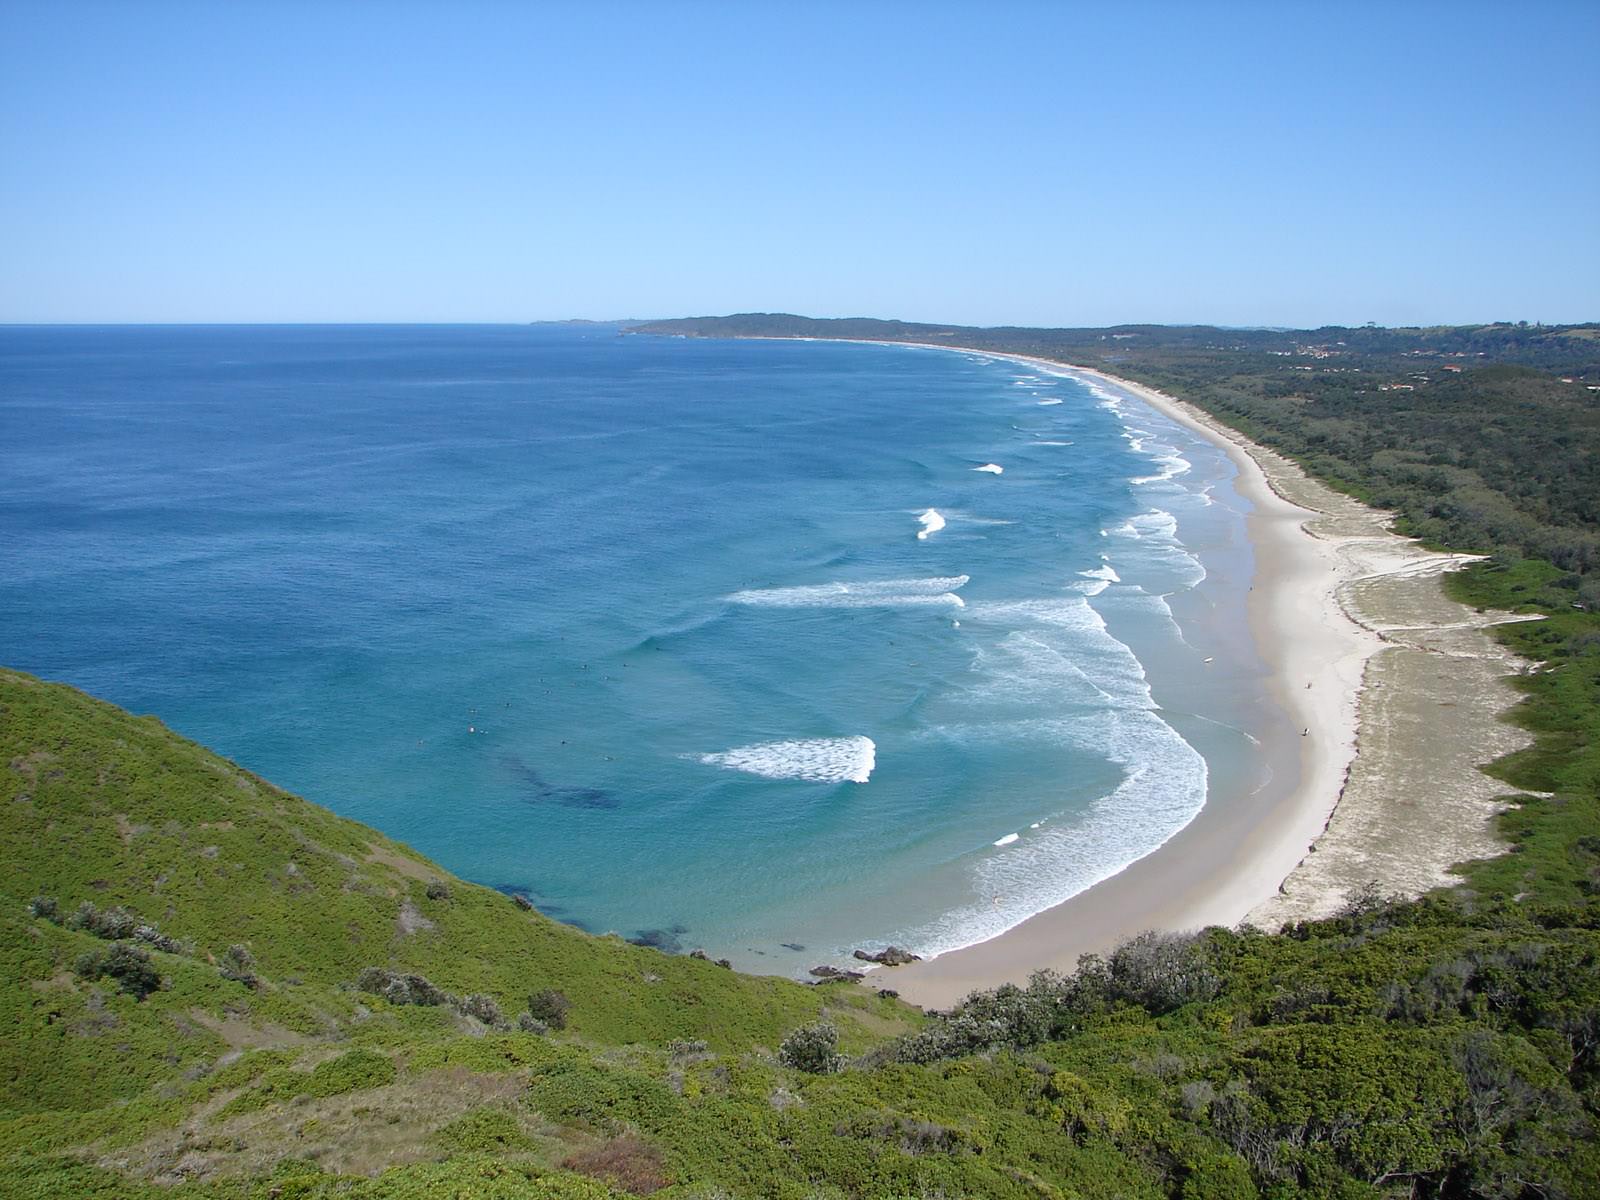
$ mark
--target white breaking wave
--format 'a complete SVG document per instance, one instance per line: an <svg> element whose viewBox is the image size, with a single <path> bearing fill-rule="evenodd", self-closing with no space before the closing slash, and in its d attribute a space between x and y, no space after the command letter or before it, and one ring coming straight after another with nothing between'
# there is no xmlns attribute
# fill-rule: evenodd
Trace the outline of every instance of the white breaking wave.
<svg viewBox="0 0 1600 1200"><path fill-rule="evenodd" d="M736 770L770 779L833 783L849 782L866 783L875 767L875 743L865 735L852 737L804 739L756 744L700 756L699 761L705 764Z"/></svg>
<svg viewBox="0 0 1600 1200"><path fill-rule="evenodd" d="M918 521L924 527L916 533L919 540L925 540L932 534L946 527L946 520L936 509L930 508L919 514Z"/></svg>
<svg viewBox="0 0 1600 1200"><path fill-rule="evenodd" d="M1058 440L1038 440L1033 444L1044 446L1055 446L1059 447L1070 446L1074 444L1072 441Z"/></svg>
<svg viewBox="0 0 1600 1200"><path fill-rule="evenodd" d="M1177 519L1172 513L1158 509L1153 509L1135 516L1111 530L1112 534L1138 539L1153 537L1157 539L1173 538L1177 530Z"/></svg>
<svg viewBox="0 0 1600 1200"><path fill-rule="evenodd" d="M955 593L969 582L969 575L854 582L834 582L816 585L767 589L747 589L732 594L725 598L732 603L760 607L796 608L829 607L846 608L940 606L961 608L965 602Z"/></svg>
<svg viewBox="0 0 1600 1200"><path fill-rule="evenodd" d="M1064 403L1062 399L1057 398L1041 399L1035 403L1040 406L1052 406Z"/></svg>
<svg viewBox="0 0 1600 1200"><path fill-rule="evenodd" d="M999 475L1003 474L1004 468L999 465L992 463L988 463L971 469L974 471Z"/></svg>
<svg viewBox="0 0 1600 1200"><path fill-rule="evenodd" d="M1074 585L1075 589L1086 596L1097 596L1112 584L1121 582L1120 576L1108 563L1100 567L1078 572L1085 582Z"/></svg>
<svg viewBox="0 0 1600 1200"><path fill-rule="evenodd" d="M1081 815L1038 828L1026 843L1005 841L1005 854L986 853L971 866L969 877L973 900L917 928L894 933L895 941L926 955L941 954L995 937L1039 912L1070 899L1152 852L1185 827L1205 805L1208 772L1204 758L1153 711L1123 708L1056 722L1030 722L1027 729L1005 726L1000 734L1070 742L1080 749L1105 755L1122 770L1122 781Z"/></svg>
<svg viewBox="0 0 1600 1200"><path fill-rule="evenodd" d="M1179 539L1177 518L1164 509L1153 509L1137 515L1108 531L1110 536L1130 539L1139 545L1142 565L1158 567L1171 574L1151 587L1153 581L1141 579L1147 590L1159 593L1195 587L1206 578L1206 571L1199 558L1185 547Z"/></svg>
<svg viewBox="0 0 1600 1200"><path fill-rule="evenodd" d="M1174 450L1169 453L1157 454L1156 461L1162 465L1162 470L1156 474L1132 478L1130 482L1136 486L1165 481L1186 473L1191 470L1192 463Z"/></svg>
<svg viewBox="0 0 1600 1200"><path fill-rule="evenodd" d="M1019 834L1015 832L1011 832L996 840L992 844L996 847L1002 847L1019 841Z"/></svg>

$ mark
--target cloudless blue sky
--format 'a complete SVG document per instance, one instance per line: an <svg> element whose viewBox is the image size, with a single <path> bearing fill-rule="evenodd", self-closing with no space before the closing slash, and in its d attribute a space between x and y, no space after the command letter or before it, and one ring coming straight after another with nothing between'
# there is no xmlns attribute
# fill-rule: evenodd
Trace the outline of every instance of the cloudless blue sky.
<svg viewBox="0 0 1600 1200"><path fill-rule="evenodd" d="M1296 325L1600 319L1600 7L1592 0L1503 3L674 3L105 3L0 1L0 321L483 321L685 315L757 309L977 323L1094 324L1134 321Z"/></svg>

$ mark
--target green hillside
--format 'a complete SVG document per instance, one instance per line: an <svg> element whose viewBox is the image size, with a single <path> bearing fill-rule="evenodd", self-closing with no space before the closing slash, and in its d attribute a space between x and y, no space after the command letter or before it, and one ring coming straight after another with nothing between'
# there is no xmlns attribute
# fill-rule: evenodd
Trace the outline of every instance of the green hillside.
<svg viewBox="0 0 1600 1200"><path fill-rule="evenodd" d="M405 846L284 792L168 730L153 718L136 718L66 687L0 669L0 839L6 862L0 877L0 1029L0 1110L8 1148L57 1144L112 1132L120 1139L172 1124L225 1082L359 1048L448 1065L465 1045L481 1056L488 1037L507 1036L512 1058L545 1039L509 1032L535 992L558 991L570 1006L558 1042L595 1047L703 1042L708 1052L774 1047L786 1030L828 1014L850 1049L909 1026L912 1011L854 988L808 988L779 979L745 976L706 961L583 934L521 907L513 898L454 878ZM144 955L162 987L139 1000L113 974L91 981L76 970L80 959L120 944ZM395 1005L359 987L363 970L374 968L421 977L459 1003Z"/></svg>
<svg viewBox="0 0 1600 1200"><path fill-rule="evenodd" d="M162 728L64 687L0 671L0 798L4 843L0 1196L261 1197L957 1197L1586 1197L1600 1195L1600 844L1525 808L1534 862L1567 844L1578 868L1539 890L1526 872L1504 884L1413 903L1363 902L1343 916L1270 937L1248 931L1137 940L1074 975L979 995L928 1020L848 986L800 987L565 929L495 892L459 882L396 843L286 794ZM552 988L571 1002L565 1028L516 1028L528 1001L553 1018ZM387 998L361 988L370 966L426 978L389 986ZM1584 759L1558 753L1535 770L1560 789Z"/></svg>

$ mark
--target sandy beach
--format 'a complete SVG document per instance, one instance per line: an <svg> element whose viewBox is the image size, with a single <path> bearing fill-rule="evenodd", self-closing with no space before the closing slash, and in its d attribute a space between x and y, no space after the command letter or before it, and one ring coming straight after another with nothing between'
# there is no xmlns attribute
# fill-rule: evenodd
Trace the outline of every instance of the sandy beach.
<svg viewBox="0 0 1600 1200"><path fill-rule="evenodd" d="M1508 616L1480 613L1445 598L1440 576L1470 559L1431 551L1388 531L1389 518L1309 479L1296 464L1228 429L1191 405L1149 388L1093 369L1024 356L928 345L1014 361L1115 387L1223 447L1239 470L1236 488L1253 507L1247 524L1258 564L1247 616L1262 658L1273 672L1275 696L1303 735L1267 749L1272 780L1248 795L1210 795L1199 817L1164 845L1107 880L989 941L908 966L871 972L865 982L927 1007L946 1007L974 989L1024 981L1036 968L1070 970L1082 953L1101 952L1146 929L1177 931L1247 922L1272 930L1289 921L1330 914L1367 885L1389 893L1415 894L1448 881L1452 864L1498 852L1490 826L1503 787L1480 772L1477 766L1527 743L1527 736L1499 719L1518 696L1504 679L1523 666L1483 631Z"/></svg>

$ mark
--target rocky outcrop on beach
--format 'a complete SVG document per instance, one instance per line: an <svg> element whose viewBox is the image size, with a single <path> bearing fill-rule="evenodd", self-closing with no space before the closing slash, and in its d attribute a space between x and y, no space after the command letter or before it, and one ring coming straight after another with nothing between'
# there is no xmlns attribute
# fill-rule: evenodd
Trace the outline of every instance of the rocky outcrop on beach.
<svg viewBox="0 0 1600 1200"><path fill-rule="evenodd" d="M828 964L824 964L811 969L809 973L820 980L859 980L864 978L864 973L837 967Z"/></svg>
<svg viewBox="0 0 1600 1200"><path fill-rule="evenodd" d="M862 949L856 949L853 953L854 959L889 966L897 966L919 961L921 957L895 945L891 945L875 953L870 953Z"/></svg>

